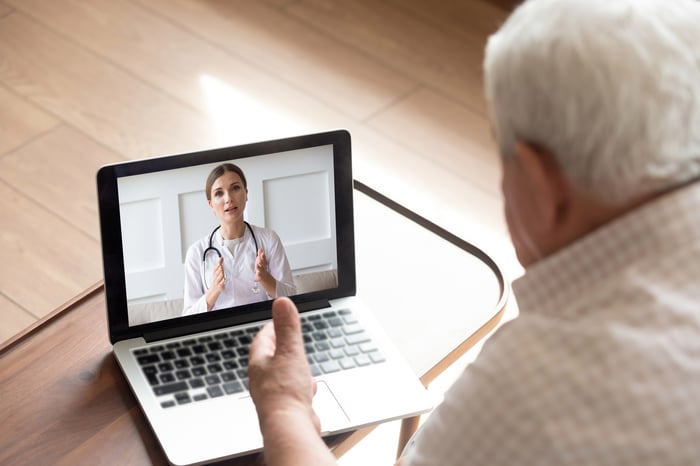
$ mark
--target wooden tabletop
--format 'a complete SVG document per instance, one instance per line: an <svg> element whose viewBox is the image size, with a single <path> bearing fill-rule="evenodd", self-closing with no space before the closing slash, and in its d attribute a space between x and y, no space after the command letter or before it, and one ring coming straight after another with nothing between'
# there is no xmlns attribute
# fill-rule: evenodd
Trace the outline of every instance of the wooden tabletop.
<svg viewBox="0 0 700 466"><path fill-rule="evenodd" d="M116 363L108 337L105 298L102 282L99 282L34 325L0 346L0 412L3 418L0 440L0 464L138 464L167 464L167 460ZM500 296L493 297L493 303L480 312L462 312L471 316L471 320L466 320L460 337L443 348L437 348L428 368L420 358L410 362L426 384L497 324L503 312L507 295L501 276L494 274L488 279L501 281ZM367 434L368 429L330 440L336 455L340 455ZM259 454L233 460L223 464L248 465L259 464ZM411 342L398 344L400 352L408 351ZM411 218L411 213L401 212L402 218ZM409 434L415 423L407 422ZM470 250L470 254L479 256L479 250ZM481 261L489 262L487 257L481 257Z"/></svg>

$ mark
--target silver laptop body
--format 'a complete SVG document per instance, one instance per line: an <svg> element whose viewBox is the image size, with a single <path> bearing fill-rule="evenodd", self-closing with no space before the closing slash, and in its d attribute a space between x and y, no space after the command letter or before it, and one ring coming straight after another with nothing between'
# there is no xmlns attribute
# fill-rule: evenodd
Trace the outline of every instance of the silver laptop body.
<svg viewBox="0 0 700 466"><path fill-rule="evenodd" d="M319 387L314 403L325 436L426 412L432 406L424 388L378 325L372 314L356 295L350 135L340 130L245 145L120 163L100 168L97 182L110 339L117 360L170 463L181 465L200 464L260 451L262 444L255 409L247 390L247 345L262 324L270 320L272 301L266 300L194 315L182 315L184 260L188 245L208 233L217 224L205 202L204 181L212 167L227 161L240 166L248 177L249 200L246 209L247 222L275 230L284 245L299 293L292 297L301 312L308 358Z"/></svg>

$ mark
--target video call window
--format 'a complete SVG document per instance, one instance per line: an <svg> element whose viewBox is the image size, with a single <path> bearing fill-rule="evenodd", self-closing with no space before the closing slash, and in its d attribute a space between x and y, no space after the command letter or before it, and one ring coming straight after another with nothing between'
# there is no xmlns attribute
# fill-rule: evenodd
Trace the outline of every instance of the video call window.
<svg viewBox="0 0 700 466"><path fill-rule="evenodd" d="M248 157L163 171L120 177L117 181L129 326L176 318L207 309L196 306L197 293L213 286L217 280L214 271L221 255L226 281L210 312L232 308L256 300L269 300L272 296L255 280L256 244L263 249L265 269L278 282L277 295L300 294L338 287L334 198L333 147L328 145L314 148ZM246 201L236 201L234 191L227 192L229 211L222 215L208 201L205 188L210 172L223 163L231 163L240 168L247 183ZM220 231L241 214L247 224L241 241L221 243ZM215 248L207 251L210 236ZM192 258L187 263L188 249Z"/></svg>

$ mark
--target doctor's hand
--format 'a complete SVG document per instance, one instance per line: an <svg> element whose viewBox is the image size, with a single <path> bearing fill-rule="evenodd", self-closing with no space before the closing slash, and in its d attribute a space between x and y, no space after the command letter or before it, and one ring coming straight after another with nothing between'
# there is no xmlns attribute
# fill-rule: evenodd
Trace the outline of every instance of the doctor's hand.
<svg viewBox="0 0 700 466"><path fill-rule="evenodd" d="M272 309L273 323L267 324L258 334L250 346L249 367L249 384L251 396L255 404L264 441L264 453L267 464L271 466L278 464L336 464L334 459L320 437L320 422L312 407L312 400L317 388L316 382L311 373L304 347L299 314L293 302L287 298L281 298L274 301Z"/></svg>
<svg viewBox="0 0 700 466"><path fill-rule="evenodd" d="M269 273L268 268L269 265L265 254L262 248L259 248L255 264L255 281L260 283L269 297L274 298L276 297L276 287L277 283L274 277Z"/></svg>
<svg viewBox="0 0 700 466"><path fill-rule="evenodd" d="M212 309L215 303L225 286L226 278L225 272L223 266L223 257L219 257L217 264L212 273L212 278L211 285L206 292L205 298L208 306L208 311Z"/></svg>
<svg viewBox="0 0 700 466"><path fill-rule="evenodd" d="M261 281L264 279L264 275L267 274L269 275L268 270L268 266L267 259L262 248L259 248L257 254L255 265L255 281Z"/></svg>

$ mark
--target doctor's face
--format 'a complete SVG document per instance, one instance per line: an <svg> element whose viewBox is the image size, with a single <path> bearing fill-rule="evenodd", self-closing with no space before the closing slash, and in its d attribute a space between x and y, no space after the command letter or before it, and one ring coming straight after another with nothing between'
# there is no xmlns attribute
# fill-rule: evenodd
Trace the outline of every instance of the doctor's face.
<svg viewBox="0 0 700 466"><path fill-rule="evenodd" d="M240 176L236 173L231 171L226 171L223 175L216 179L211 188L209 204L222 225L243 222L243 214L247 199L247 191Z"/></svg>

